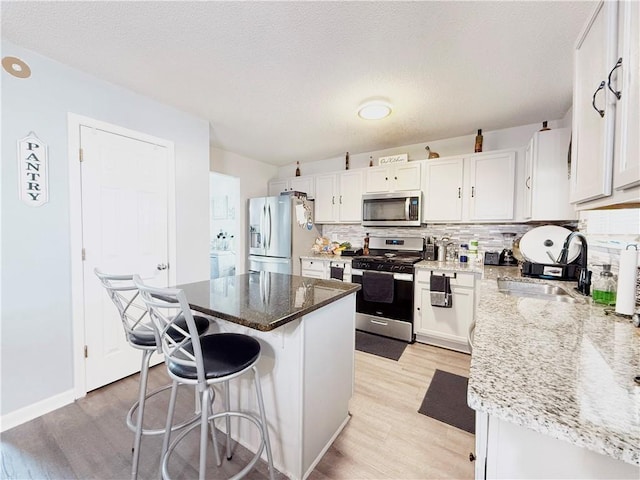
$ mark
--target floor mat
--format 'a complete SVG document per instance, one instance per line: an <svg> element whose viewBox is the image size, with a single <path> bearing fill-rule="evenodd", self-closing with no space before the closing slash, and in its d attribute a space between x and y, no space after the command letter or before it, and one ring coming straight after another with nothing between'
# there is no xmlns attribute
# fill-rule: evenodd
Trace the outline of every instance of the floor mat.
<svg viewBox="0 0 640 480"><path fill-rule="evenodd" d="M402 341L390 338L368 333L356 330L356 337L355 346L356 350L390 359L396 361L400 358L408 343Z"/></svg>
<svg viewBox="0 0 640 480"><path fill-rule="evenodd" d="M475 434L475 411L468 407L467 402L467 394L468 378L440 370L436 370L424 398L421 406L418 412L425 415L473 434Z"/></svg>

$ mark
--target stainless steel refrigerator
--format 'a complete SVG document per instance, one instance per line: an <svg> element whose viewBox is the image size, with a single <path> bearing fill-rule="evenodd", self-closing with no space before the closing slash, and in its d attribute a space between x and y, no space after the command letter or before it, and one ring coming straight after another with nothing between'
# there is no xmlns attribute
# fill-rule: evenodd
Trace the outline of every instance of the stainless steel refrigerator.
<svg viewBox="0 0 640 480"><path fill-rule="evenodd" d="M289 195L254 198L249 199L249 271L257 272L264 271L300 275L300 256L310 253L316 238L320 235L313 221L313 201Z"/></svg>

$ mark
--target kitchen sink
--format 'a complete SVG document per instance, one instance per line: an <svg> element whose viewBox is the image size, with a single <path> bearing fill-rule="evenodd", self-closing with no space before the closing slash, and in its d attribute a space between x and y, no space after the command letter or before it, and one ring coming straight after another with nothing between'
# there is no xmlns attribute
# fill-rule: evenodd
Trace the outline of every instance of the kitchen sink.
<svg viewBox="0 0 640 480"><path fill-rule="evenodd" d="M524 282L510 279L498 278L497 283L499 291L508 295L540 299L542 300L563 302L568 303L577 303L581 301L571 296L567 290L557 286L545 283Z"/></svg>

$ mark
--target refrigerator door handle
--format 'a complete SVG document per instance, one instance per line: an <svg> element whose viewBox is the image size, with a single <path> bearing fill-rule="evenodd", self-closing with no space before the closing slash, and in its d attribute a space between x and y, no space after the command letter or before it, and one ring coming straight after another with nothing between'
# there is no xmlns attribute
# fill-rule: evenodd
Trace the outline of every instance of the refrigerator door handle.
<svg viewBox="0 0 640 480"><path fill-rule="evenodd" d="M262 240L261 244L261 248L265 249L266 237L265 233L266 213L266 204L264 204L263 207L263 211L261 217L261 225L260 225Z"/></svg>
<svg viewBox="0 0 640 480"><path fill-rule="evenodd" d="M271 247L272 231L272 217L270 205L268 205L268 228L269 232L268 239L268 249L272 248Z"/></svg>

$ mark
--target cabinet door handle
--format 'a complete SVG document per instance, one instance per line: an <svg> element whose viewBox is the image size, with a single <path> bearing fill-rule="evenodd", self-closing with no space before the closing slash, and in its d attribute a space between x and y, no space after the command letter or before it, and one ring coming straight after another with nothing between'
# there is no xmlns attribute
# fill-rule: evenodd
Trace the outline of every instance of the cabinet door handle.
<svg viewBox="0 0 640 480"><path fill-rule="evenodd" d="M399 179L396 177L398 176L394 177L395 180Z"/></svg>
<svg viewBox="0 0 640 480"><path fill-rule="evenodd" d="M476 187L472 186L471 191L471 197L474 198L475 196L475 188Z"/></svg>
<svg viewBox="0 0 640 480"><path fill-rule="evenodd" d="M458 199L462 198L461 197L461 187L458 187Z"/></svg>
<svg viewBox="0 0 640 480"><path fill-rule="evenodd" d="M339 202L341 205L342 203L342 195L340 195Z"/></svg>
<svg viewBox="0 0 640 480"><path fill-rule="evenodd" d="M608 80L607 85L608 88L616 97L619 101L621 98L621 90L615 91L611 86L611 77L614 71L617 69L622 66L622 57L620 57L610 72L608 76Z"/></svg>
<svg viewBox="0 0 640 480"><path fill-rule="evenodd" d="M332 205L335 205L335 196L332 196Z"/></svg>
<svg viewBox="0 0 640 480"><path fill-rule="evenodd" d="M530 186L530 181L531 177L529 177L531 176L527 177L525 184L527 189L528 189L532 188Z"/></svg>
<svg viewBox="0 0 640 480"><path fill-rule="evenodd" d="M385 181L388 181L388 177L385 177Z"/></svg>
<svg viewBox="0 0 640 480"><path fill-rule="evenodd" d="M592 99L592 104L593 108L597 111L601 118L603 118L605 114L605 111L603 110L598 109L595 103L597 93L605 87L605 81L602 81L599 86L594 93Z"/></svg>

